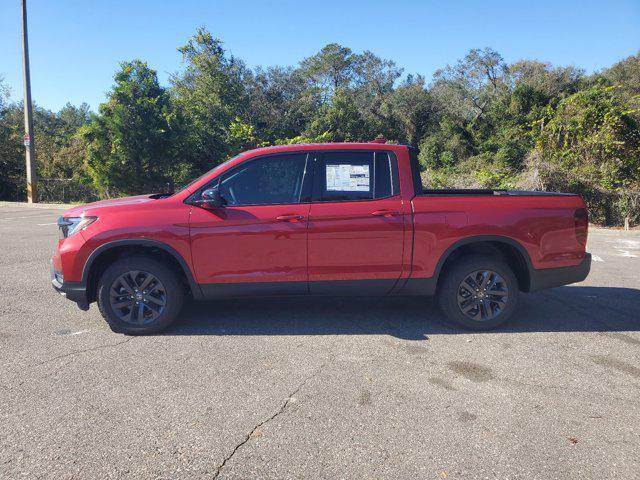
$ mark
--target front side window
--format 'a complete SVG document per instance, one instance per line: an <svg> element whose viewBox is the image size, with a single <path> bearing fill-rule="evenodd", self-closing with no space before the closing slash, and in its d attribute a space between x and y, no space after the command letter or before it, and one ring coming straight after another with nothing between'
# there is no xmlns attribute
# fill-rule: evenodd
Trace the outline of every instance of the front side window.
<svg viewBox="0 0 640 480"><path fill-rule="evenodd" d="M371 200L389 197L400 193L397 184L397 167L394 159L386 152L348 151L350 152L328 152L323 154L319 163L316 185L316 199L323 202Z"/></svg>
<svg viewBox="0 0 640 480"><path fill-rule="evenodd" d="M307 157L306 153L284 155L275 155L251 160L224 175L220 182L221 196L228 206L258 205L295 204L301 202Z"/></svg>

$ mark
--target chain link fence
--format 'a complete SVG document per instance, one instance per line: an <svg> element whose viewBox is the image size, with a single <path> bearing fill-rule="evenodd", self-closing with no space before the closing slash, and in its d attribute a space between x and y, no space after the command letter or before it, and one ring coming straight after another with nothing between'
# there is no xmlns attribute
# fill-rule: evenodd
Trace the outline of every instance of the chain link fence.
<svg viewBox="0 0 640 480"><path fill-rule="evenodd" d="M85 203L95 201L99 199L91 185L79 181L75 179L53 178L40 178L38 182L38 197L39 202L48 203Z"/></svg>
<svg viewBox="0 0 640 480"><path fill-rule="evenodd" d="M591 190L580 193L588 207L590 223L606 226L622 226L626 228L634 227L640 225L640 191L633 191L611 192L599 190Z"/></svg>
<svg viewBox="0 0 640 480"><path fill-rule="evenodd" d="M37 186L38 198L38 202L45 203L88 203L99 199L91 185L75 179L59 178L39 178ZM18 182L4 183L0 189L0 200L23 202L27 200L26 191L26 185L22 181Z"/></svg>

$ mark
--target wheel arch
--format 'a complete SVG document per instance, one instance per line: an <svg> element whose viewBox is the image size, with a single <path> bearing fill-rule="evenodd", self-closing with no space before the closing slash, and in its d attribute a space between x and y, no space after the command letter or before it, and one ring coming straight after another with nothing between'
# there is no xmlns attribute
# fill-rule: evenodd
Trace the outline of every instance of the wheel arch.
<svg viewBox="0 0 640 480"><path fill-rule="evenodd" d="M438 285L442 278L442 273L446 271L446 267L457 259L467 254L480 253L496 254L502 256L507 263L512 267L518 280L520 290L526 292L530 290L531 286L531 272L533 268L530 257L526 249L518 242L510 237L494 235L483 235L479 236L466 237L457 241L447 248L440 258L436 266L433 277Z"/></svg>
<svg viewBox="0 0 640 480"><path fill-rule="evenodd" d="M88 302L93 302L96 298L96 287L99 276L113 260L128 254L145 254L165 260L178 274L182 276L188 287L192 296L197 299L202 297L201 290L183 256L168 244L156 240L144 239L120 239L103 244L92 252L85 263L82 275L82 283L86 286Z"/></svg>

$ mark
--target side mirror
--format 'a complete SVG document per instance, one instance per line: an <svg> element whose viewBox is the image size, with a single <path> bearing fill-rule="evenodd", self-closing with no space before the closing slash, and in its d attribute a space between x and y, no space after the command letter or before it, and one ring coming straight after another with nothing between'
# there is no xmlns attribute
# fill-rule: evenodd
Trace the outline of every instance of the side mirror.
<svg viewBox="0 0 640 480"><path fill-rule="evenodd" d="M201 195L201 205L205 208L209 208L222 207L227 203L221 196L218 186L216 186L211 188L204 190Z"/></svg>

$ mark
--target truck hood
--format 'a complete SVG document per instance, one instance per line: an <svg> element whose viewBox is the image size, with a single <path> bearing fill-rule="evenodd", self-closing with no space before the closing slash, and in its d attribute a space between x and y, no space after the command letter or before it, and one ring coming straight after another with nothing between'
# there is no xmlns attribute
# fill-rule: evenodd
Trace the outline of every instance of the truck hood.
<svg viewBox="0 0 640 480"><path fill-rule="evenodd" d="M126 197L121 198L105 200L90 203L83 205L77 206L65 211L62 215L66 217L79 216L85 214L90 215L97 214L99 211L115 209L123 207L138 206L155 201L156 200L149 195L140 195L136 196Z"/></svg>

